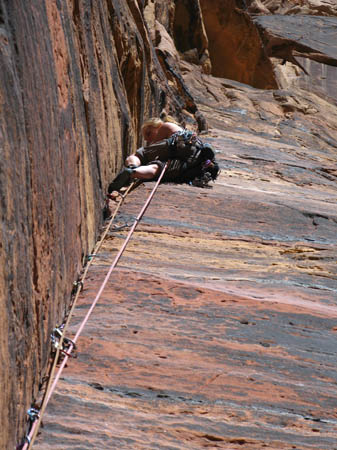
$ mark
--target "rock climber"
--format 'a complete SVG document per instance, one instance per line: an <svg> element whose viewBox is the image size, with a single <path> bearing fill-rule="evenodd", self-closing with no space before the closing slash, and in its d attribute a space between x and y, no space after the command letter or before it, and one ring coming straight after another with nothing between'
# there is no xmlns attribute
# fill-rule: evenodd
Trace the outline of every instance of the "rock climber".
<svg viewBox="0 0 337 450"><path fill-rule="evenodd" d="M136 153L126 158L125 162L125 166L108 187L108 193L110 194L114 191L118 191L135 179L151 181L157 179L164 167L167 161L170 161L162 182L191 183L199 186L208 185L208 181L215 180L219 172L219 167L215 159L214 151L210 145L202 142L195 133L183 128L169 116L164 115L159 118L152 118L145 122L142 127L142 133L143 137L146 142L146 146L137 149Z"/></svg>

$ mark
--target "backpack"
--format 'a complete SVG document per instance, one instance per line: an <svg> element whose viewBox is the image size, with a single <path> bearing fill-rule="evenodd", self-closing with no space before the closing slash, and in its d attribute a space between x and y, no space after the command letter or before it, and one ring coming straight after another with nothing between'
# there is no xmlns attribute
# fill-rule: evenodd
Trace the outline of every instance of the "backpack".
<svg viewBox="0 0 337 450"><path fill-rule="evenodd" d="M205 187L212 180L214 181L217 177L219 173L219 166L215 160L215 153L211 145L203 142L198 138L196 134L188 130L183 130L172 135L168 140L170 152L170 157L184 162L182 166L179 182L185 183L190 183L198 186Z"/></svg>

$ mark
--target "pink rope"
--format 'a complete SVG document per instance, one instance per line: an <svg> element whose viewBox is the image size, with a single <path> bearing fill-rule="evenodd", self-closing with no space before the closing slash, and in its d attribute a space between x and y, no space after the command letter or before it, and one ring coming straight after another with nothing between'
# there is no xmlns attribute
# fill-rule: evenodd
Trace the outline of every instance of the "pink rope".
<svg viewBox="0 0 337 450"><path fill-rule="evenodd" d="M82 331L98 301L113 271L120 259L131 237L137 226L147 209L159 185L168 166L169 162L166 163L157 181L148 198L134 222L121 248L115 258L91 306L77 331L73 340L71 341L64 358L61 364L49 391L45 404L47 405L63 370L70 356L75 344L77 341ZM40 416L33 424L29 433L26 437L26 441L23 445L22 450L30 449L34 442L42 418Z"/></svg>

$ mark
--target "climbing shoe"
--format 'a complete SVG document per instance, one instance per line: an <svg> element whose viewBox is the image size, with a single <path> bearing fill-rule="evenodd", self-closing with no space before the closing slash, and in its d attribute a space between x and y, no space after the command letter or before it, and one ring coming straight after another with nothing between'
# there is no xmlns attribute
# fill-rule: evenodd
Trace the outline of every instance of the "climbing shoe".
<svg viewBox="0 0 337 450"><path fill-rule="evenodd" d="M119 191L121 188L129 183L131 179L131 175L133 171L133 169L128 167L123 169L122 170L110 184L108 188L108 193L112 193L114 191Z"/></svg>

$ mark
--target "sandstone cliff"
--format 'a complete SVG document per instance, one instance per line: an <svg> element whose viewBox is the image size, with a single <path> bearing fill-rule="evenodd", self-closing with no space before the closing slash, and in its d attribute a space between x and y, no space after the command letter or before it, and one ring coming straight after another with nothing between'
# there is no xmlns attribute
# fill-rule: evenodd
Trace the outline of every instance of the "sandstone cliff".
<svg viewBox="0 0 337 450"><path fill-rule="evenodd" d="M1 418L2 428L0 448L10 448L22 434L28 406L36 394L50 351L50 331L62 319L69 303L72 286L96 239L102 216L103 198L107 185L125 157L139 144L139 128L144 116L157 115L163 107L177 114L186 107L183 97L169 83L156 55L144 20L140 2L134 1L32 1L1 1L0 11L1 79L1 276L1 353L3 362L1 373Z"/></svg>
<svg viewBox="0 0 337 450"><path fill-rule="evenodd" d="M58 395L39 448L61 448L60 436L69 438L62 448L70 448L81 433L69 434L69 418L62 419L63 407L73 412L85 397L90 418L79 411L70 429L97 428L107 414L116 425L117 433L102 429L86 444L91 448L114 448L146 448L147 430L155 448L162 442L161 431L153 437L141 415L153 409L153 402L144 387L156 366L156 379L148 389L171 404L156 403L162 417L176 415L185 424L178 430L163 419L167 442L182 448L210 445L285 448L295 439L299 448L329 448L334 436L335 413L329 411L321 422L327 436L322 447L310 434L318 432L296 423L296 430L304 429L303 434L285 439L285 447L262 441L271 422L277 428L273 440L279 439L283 425L277 417L277 407L289 421L291 408L275 393L276 409L271 413L262 391L271 388L270 372L259 372L265 361L280 372L275 382L293 403L294 414L312 422L322 417L335 377L332 359L333 325L328 319L335 314L336 273L333 265L336 224L336 164L337 131L336 88L335 7L333 1L275 1L139 0L60 0L27 2L2 0L0 4L1 112L1 318L1 424L0 448L9 449L22 440L26 427L26 410L35 400L48 362L51 330L62 321L71 299L71 290L100 232L105 189L125 157L141 143L139 131L143 119L165 109L192 128L208 131L207 139L216 146L223 173L212 195L164 185L161 200L170 199L166 212L159 208L140 232L144 242L136 244L125 263L127 274L136 267L139 272L125 277L123 271L117 275L98 323L105 328L104 340L91 342L89 331L82 345L82 358L62 384L68 396ZM226 429L215 425L223 415L221 404L232 405L234 399L247 395L253 403L246 416L235 407ZM207 390L223 371L223 362L214 355L230 347L232 352L225 381L234 388L222 398L224 387L219 380L216 390ZM303 364L318 376L309 381L322 395L317 409L310 386L305 389L306 406L298 387ZM98 263L88 294L92 293L102 276L100 270L116 244L106 246L102 264ZM250 374L261 381L252 388L240 371L235 376L236 364L252 367ZM186 374L181 366L160 365L168 352L192 370ZM265 411L269 411L260 431L251 423L255 401L261 422ZM108 324L103 320L115 294L118 302L127 302L125 310L115 304ZM273 316L282 332L273 335L273 326L258 328ZM150 314L143 300L155 294L159 299ZM297 326L296 342L288 345L289 322ZM165 378L176 380L176 393L166 394ZM165 312L168 325L146 329L146 320L160 323ZM307 337L315 355L310 363L304 356ZM119 321L105 345L113 314L119 315ZM201 358L200 362L180 350L190 345ZM130 318L130 310L144 307L144 322L137 316ZM241 325L254 324L255 333L232 326L239 320ZM157 260L144 264L150 245ZM320 377L319 368L328 359L328 375ZM125 218L138 208L137 200L124 212ZM131 335L144 331L143 341L132 342ZM109 405L111 394L122 401L115 408ZM322 355L317 334L324 341L328 353ZM215 340L227 330L230 343ZM117 337L126 352L112 346ZM263 301L281 302L269 309ZM53 413L58 416L59 427L53 427ZM241 418L249 431L238 430ZM260 347L276 346L263 355ZM186 331L187 317L196 317ZM97 411L97 390L103 391ZM224 318L222 303L226 303L228 317ZM91 332L98 338L102 332L94 328ZM126 427L130 417L136 428ZM119 283L129 288L119 293ZM312 335L301 336L304 327ZM90 355L96 352L94 369ZM128 403L128 399L137 397L139 402ZM207 342L215 341L218 345L207 347ZM256 299L264 299L256 310ZM135 300L136 285L141 294ZM175 260L183 255L181 266ZM167 276L179 282L164 281ZM193 297L195 308L187 302ZM168 346L162 354L157 348ZM95 374L102 369L98 382ZM300 314L305 305L306 316Z"/></svg>

